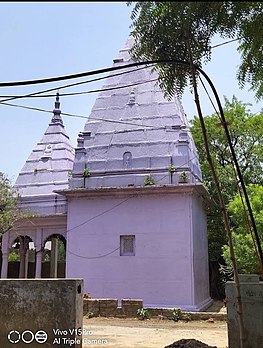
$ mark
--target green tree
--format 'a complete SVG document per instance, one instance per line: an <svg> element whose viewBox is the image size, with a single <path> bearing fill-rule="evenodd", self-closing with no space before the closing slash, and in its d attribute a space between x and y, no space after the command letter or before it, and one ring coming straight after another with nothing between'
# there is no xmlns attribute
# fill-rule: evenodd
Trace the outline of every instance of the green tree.
<svg viewBox="0 0 263 348"><path fill-rule="evenodd" d="M58 240L58 261L65 261L66 259L66 252L64 244L62 240Z"/></svg>
<svg viewBox="0 0 263 348"><path fill-rule="evenodd" d="M263 2L239 2L235 1L215 2L137 2L129 1L128 5L135 3L131 14L133 33L135 43L132 52L135 60L175 60L190 61L186 41L187 37L189 38L194 64L200 67L211 59L211 39L217 34L226 39L237 39L239 44L238 49L241 56L241 63L239 67L237 76L241 87L247 82L251 83L251 88L255 91L256 97L260 99L263 95L263 72L262 68L263 62ZM165 65L161 64L156 67L160 72L159 76L160 84L168 96L173 96L175 92L180 95L192 78L189 68L177 65Z"/></svg>
<svg viewBox="0 0 263 348"><path fill-rule="evenodd" d="M4 233L11 229L16 221L20 218L20 214L17 207L18 199L18 194L13 190L10 182L6 176L1 172L0 173L0 236Z"/></svg>
<svg viewBox="0 0 263 348"><path fill-rule="evenodd" d="M14 261L18 261L19 259L19 258L18 254L14 251L13 251L9 253L8 260L9 262L12 261L10 262Z"/></svg>
<svg viewBox="0 0 263 348"><path fill-rule="evenodd" d="M263 156L263 146L262 142L263 134L263 119L262 114L254 115L249 110L249 104L242 103L234 95L231 101L225 98L224 112L228 123L236 155L239 162L241 171L246 185L251 183L263 185L263 174L262 170ZM198 151L203 179L205 186L207 187L215 205L208 209L208 228L209 250L210 260L219 260L222 254L222 246L226 243L226 239L223 222L216 191L212 176L206 159L206 155L199 118L195 117L191 122L191 131ZM217 115L215 114L204 117L205 122L214 164L219 177L225 201L229 203L233 198L237 192L237 187L235 174L233 170L231 155L228 149L228 144Z"/></svg>
<svg viewBox="0 0 263 348"><path fill-rule="evenodd" d="M233 234L234 246L237 262L239 273L259 273L259 263L257 262L257 258L254 246L253 239L249 231L245 215L243 211L242 202L238 194L230 202L228 206L233 225ZM252 184L248 186L248 192L253 210L255 218L258 228L259 235L262 241L263 235L263 185L252 185ZM223 254L226 261L228 267L231 268L232 267L229 253L229 249L226 245L223 248Z"/></svg>

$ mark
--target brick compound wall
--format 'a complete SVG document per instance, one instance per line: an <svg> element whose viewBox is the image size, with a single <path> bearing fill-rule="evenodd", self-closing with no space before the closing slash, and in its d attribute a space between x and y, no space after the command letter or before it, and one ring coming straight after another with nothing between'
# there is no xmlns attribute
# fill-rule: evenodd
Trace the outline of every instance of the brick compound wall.
<svg viewBox="0 0 263 348"><path fill-rule="evenodd" d="M121 303L121 307L118 307L118 299L87 299L83 298L83 316L91 316L98 317L96 316L107 317L117 317L122 318L127 317L137 317L137 309L143 308L143 300L127 299L122 299Z"/></svg>
<svg viewBox="0 0 263 348"><path fill-rule="evenodd" d="M137 310L143 308L143 300L139 299L122 299L121 303L121 307L118 307L118 299L99 299L83 298L83 315L89 317L106 317L129 318L134 318L138 317ZM207 320L212 317L217 320L226 320L226 313L196 312L183 312L181 313L190 313L190 320ZM150 318L173 319L173 312L174 308L145 308L149 312Z"/></svg>

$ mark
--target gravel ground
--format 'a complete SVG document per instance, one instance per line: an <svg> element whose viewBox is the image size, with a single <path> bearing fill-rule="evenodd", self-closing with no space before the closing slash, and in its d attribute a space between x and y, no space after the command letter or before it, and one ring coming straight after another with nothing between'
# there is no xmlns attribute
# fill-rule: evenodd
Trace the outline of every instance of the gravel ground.
<svg viewBox="0 0 263 348"><path fill-rule="evenodd" d="M83 337L83 348L94 347L119 348L163 348L170 345L179 340L186 339L194 339L213 347L222 348L227 348L227 325L225 321L195 321L186 322L182 321L176 322L169 320L153 319L147 320L108 318L93 318L89 319L84 317L83 326L87 333ZM191 348L202 348L207 346L200 346L195 342L195 345L184 346ZM178 348L183 348L183 346L178 346Z"/></svg>

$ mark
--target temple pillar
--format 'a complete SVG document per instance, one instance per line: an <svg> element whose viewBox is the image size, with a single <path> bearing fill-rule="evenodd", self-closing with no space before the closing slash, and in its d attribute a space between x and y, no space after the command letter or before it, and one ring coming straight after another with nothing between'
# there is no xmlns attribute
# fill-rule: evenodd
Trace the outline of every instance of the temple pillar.
<svg viewBox="0 0 263 348"><path fill-rule="evenodd" d="M25 273L24 277L27 278L28 278L28 266L29 254L29 250L28 247L25 251Z"/></svg>
<svg viewBox="0 0 263 348"><path fill-rule="evenodd" d="M42 241L43 229L39 227L38 227L36 231L36 236L35 240L36 240L35 248L36 252L36 257L35 274L35 278L41 278L42 272L42 262L43 250L42 246L43 240Z"/></svg>
<svg viewBox="0 0 263 348"><path fill-rule="evenodd" d="M56 238L52 238L51 243L51 252L50 269L50 277L53 278L57 278L57 271L58 253L58 239Z"/></svg>
<svg viewBox="0 0 263 348"><path fill-rule="evenodd" d="M36 251L36 261L35 274L35 278L41 278L42 268L42 251L41 249L38 251Z"/></svg>
<svg viewBox="0 0 263 348"><path fill-rule="evenodd" d="M24 245L24 243L21 243L19 251L20 255L20 261L19 274L19 278L25 278L25 261L26 251Z"/></svg>
<svg viewBox="0 0 263 348"><path fill-rule="evenodd" d="M1 278L7 278L8 276L8 259L9 253L7 252L3 252L2 255L2 265L1 274Z"/></svg>

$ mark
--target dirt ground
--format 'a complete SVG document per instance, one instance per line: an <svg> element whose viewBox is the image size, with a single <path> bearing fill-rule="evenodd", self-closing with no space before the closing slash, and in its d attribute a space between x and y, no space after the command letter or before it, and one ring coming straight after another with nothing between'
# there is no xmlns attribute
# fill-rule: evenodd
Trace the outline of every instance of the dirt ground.
<svg viewBox="0 0 263 348"><path fill-rule="evenodd" d="M204 320L200 321L195 321L186 322L182 321L176 322L164 319L151 319L147 320L131 319L105 318L84 318L83 326L86 331L83 337L83 348L94 347L119 348L162 348L180 339L195 339L211 346L215 346L218 348L227 348L227 325L225 321L214 321L213 323Z"/></svg>

